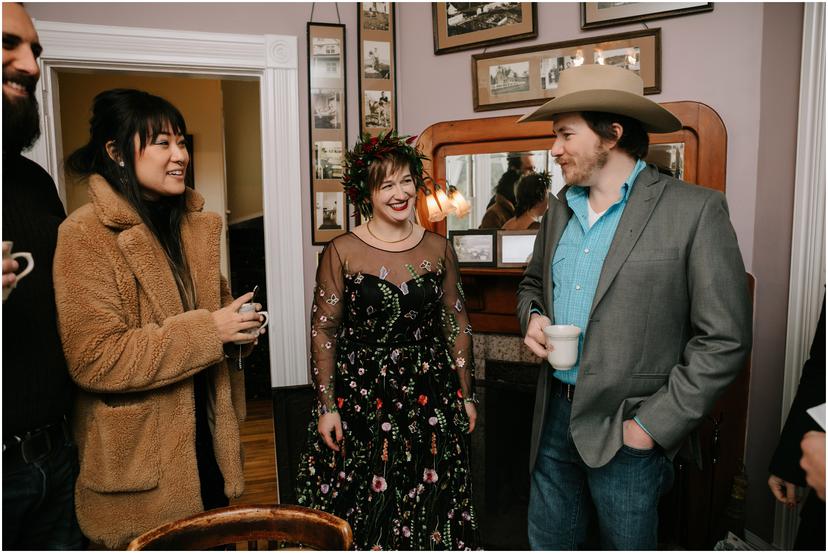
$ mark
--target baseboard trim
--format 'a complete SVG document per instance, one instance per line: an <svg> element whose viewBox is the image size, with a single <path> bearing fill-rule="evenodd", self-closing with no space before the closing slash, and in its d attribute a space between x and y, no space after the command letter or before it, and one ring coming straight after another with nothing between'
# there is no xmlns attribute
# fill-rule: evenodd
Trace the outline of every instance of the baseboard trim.
<svg viewBox="0 0 828 553"><path fill-rule="evenodd" d="M775 545L769 544L760 537L748 530L745 530L745 541L750 545L757 550L780 550L780 548Z"/></svg>

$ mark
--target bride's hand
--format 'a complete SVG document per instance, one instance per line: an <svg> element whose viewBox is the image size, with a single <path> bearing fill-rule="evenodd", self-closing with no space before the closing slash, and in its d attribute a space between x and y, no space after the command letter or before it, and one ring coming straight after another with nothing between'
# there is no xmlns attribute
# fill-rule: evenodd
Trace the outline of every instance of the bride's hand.
<svg viewBox="0 0 828 553"><path fill-rule="evenodd" d="M477 413L476 406L473 402L464 402L464 406L469 420L469 428L468 433L472 433L474 431L476 424Z"/></svg>
<svg viewBox="0 0 828 553"><path fill-rule="evenodd" d="M339 443L341 443L343 438L342 425L340 415L336 412L322 414L318 420L318 431L329 448L335 451L340 451ZM331 437L332 431L335 436L335 441Z"/></svg>

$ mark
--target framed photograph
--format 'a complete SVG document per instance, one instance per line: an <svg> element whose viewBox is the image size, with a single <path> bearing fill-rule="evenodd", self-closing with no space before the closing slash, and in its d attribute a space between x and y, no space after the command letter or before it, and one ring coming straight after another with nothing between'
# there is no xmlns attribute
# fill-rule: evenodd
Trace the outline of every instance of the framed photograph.
<svg viewBox="0 0 828 553"><path fill-rule="evenodd" d="M457 230L449 232L449 239L457 255L459 265L467 267L495 267L497 263L496 248L496 230Z"/></svg>
<svg viewBox="0 0 828 553"><path fill-rule="evenodd" d="M538 230L522 230L518 231L502 230L497 230L497 267L524 267L528 264L534 249L534 245Z"/></svg>
<svg viewBox="0 0 828 553"><path fill-rule="evenodd" d="M587 29L641 22L709 11L713 10L713 2L581 2L581 29Z"/></svg>
<svg viewBox="0 0 828 553"><path fill-rule="evenodd" d="M397 124L395 87L396 83L395 24L394 4L390 2L363 2L358 4L359 79L360 131L373 136L396 128Z"/></svg>
<svg viewBox="0 0 828 553"><path fill-rule="evenodd" d="M323 244L348 231L347 198L340 184L317 182L312 186L313 208L312 212L314 243Z"/></svg>
<svg viewBox="0 0 828 553"><path fill-rule="evenodd" d="M537 10L535 2L516 2L466 3L432 2L434 52L436 55L522 40L537 38Z"/></svg>
<svg viewBox="0 0 828 553"><path fill-rule="evenodd" d="M324 244L339 235L348 231L349 225L347 199L341 184L343 155L347 142L346 57L345 26L338 24L308 23L307 28L308 59L309 137L309 148L311 155L311 200L312 241L314 245Z"/></svg>
<svg viewBox="0 0 828 553"><path fill-rule="evenodd" d="M685 178L684 164L685 152L685 142L669 142L671 143L649 144L648 153L645 159L646 162L655 164L660 172L667 174L681 180Z"/></svg>
<svg viewBox="0 0 828 553"><path fill-rule="evenodd" d="M474 112L540 105L556 95L560 73L568 68L585 64L616 65L637 73L644 80L644 94L655 94L661 92L661 47L660 28L643 30L533 46L489 53L472 55L472 75Z"/></svg>

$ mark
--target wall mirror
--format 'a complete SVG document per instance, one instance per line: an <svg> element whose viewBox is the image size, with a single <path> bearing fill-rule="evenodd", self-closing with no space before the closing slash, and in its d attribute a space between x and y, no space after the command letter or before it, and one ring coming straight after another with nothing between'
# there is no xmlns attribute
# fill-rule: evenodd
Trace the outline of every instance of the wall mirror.
<svg viewBox="0 0 828 553"><path fill-rule="evenodd" d="M426 170L434 178L437 187L446 192L447 185L455 187L471 205L463 218L451 213L441 221L430 221L426 197L421 193L417 204L418 220L427 228L445 235L450 231L464 231L478 229L501 229L505 220L501 216L500 225L492 225L491 217L484 223L492 206L498 199L498 188L511 170L516 173L510 182L519 187L520 177L532 172L549 171L551 178L550 193L557 194L564 185L563 178L550 151L552 144L552 131L550 122L516 123L518 116L498 117L436 123L424 131L418 139L418 146L429 159L424 165ZM695 102L675 102L661 104L680 118L684 128L674 133L650 135L651 143L647 161L683 180L723 191L725 167L723 154L726 150L726 132L720 117L708 106ZM524 230L518 227L510 230Z"/></svg>

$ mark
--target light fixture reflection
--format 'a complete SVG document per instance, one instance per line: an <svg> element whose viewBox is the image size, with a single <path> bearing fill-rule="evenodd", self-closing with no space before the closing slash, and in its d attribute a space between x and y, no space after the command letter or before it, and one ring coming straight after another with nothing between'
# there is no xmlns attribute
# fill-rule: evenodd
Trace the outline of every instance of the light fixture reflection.
<svg viewBox="0 0 828 553"><path fill-rule="evenodd" d="M470 204L456 187L450 185L449 190L449 200L456 208L455 216L459 218L463 218L470 212L471 208Z"/></svg>
<svg viewBox="0 0 828 553"><path fill-rule="evenodd" d="M443 218L456 211L456 207L449 199L445 193L441 188L436 188L435 195L443 215Z"/></svg>

